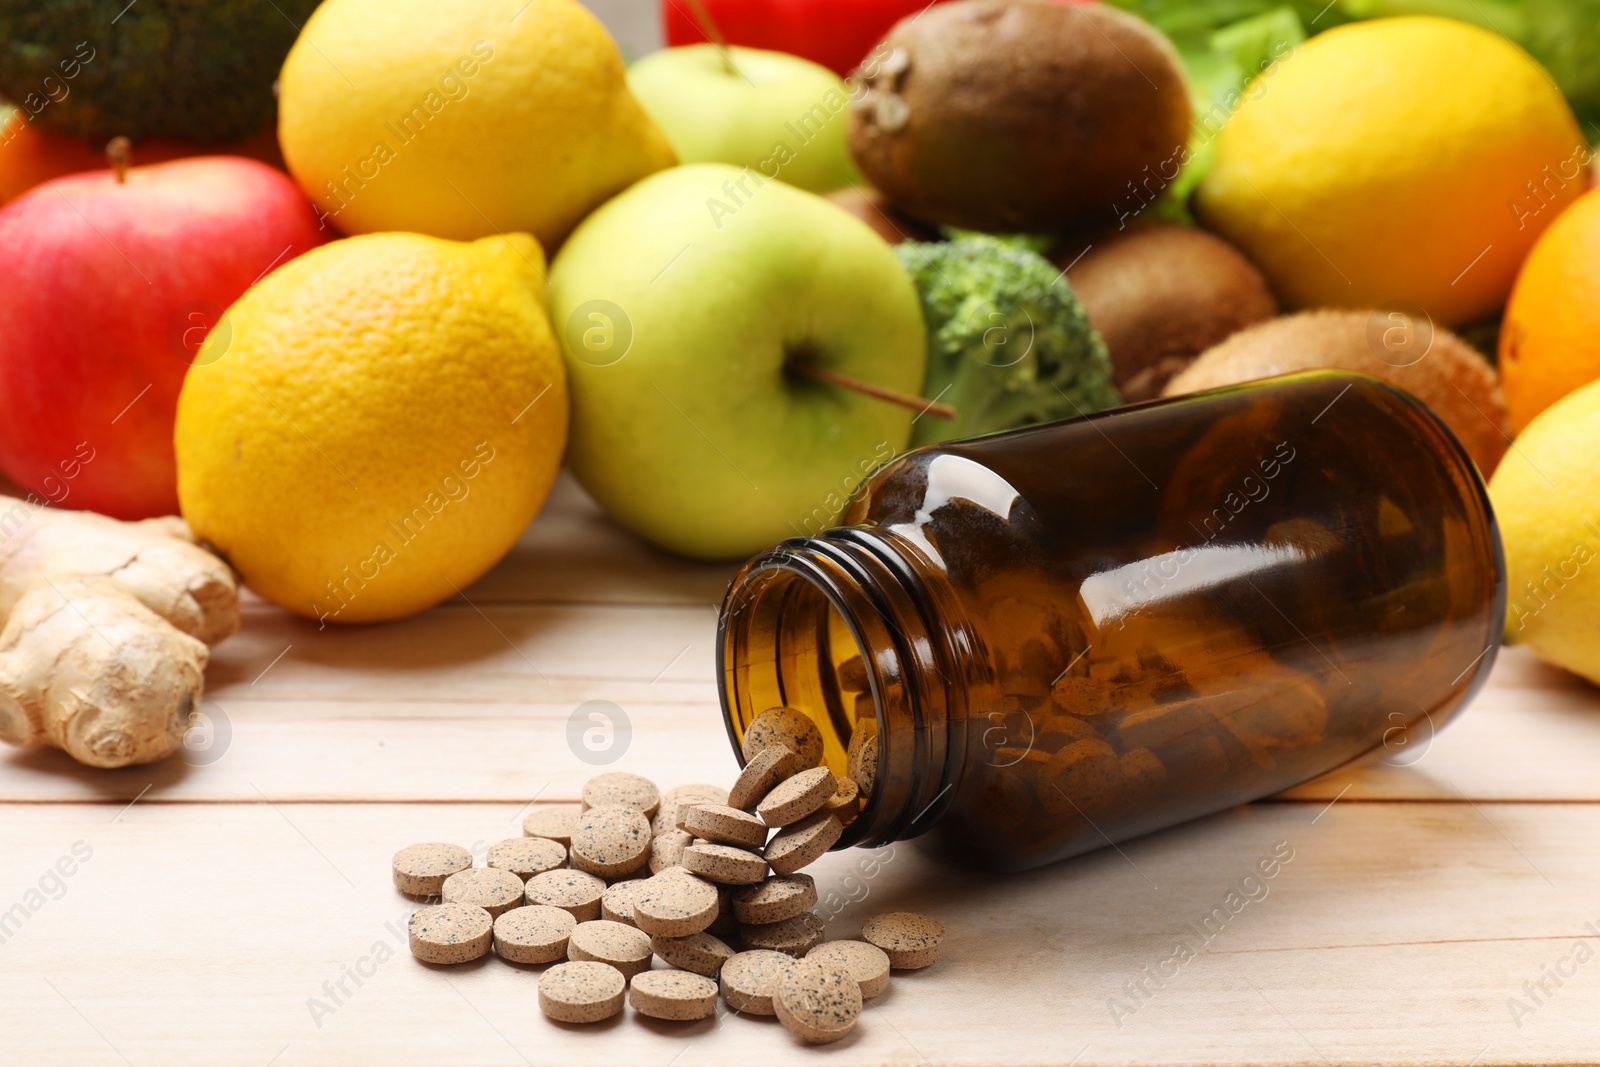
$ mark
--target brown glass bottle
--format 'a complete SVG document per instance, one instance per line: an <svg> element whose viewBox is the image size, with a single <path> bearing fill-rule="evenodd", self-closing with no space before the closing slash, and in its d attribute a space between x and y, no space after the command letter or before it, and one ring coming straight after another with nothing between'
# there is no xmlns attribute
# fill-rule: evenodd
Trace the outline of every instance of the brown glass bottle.
<svg viewBox="0 0 1600 1067"><path fill-rule="evenodd" d="M722 698L734 747L757 712L781 704L805 710L823 730L828 765L870 781L870 796L840 843L874 845L935 831L929 841L992 869L1025 869L1268 795L1314 777L1381 746L1425 741L1477 691L1494 660L1504 611L1504 566L1482 478L1443 424L1410 395L1364 376L1319 371L924 449L894 461L862 486L837 530L784 542L748 563L730 587L719 626Z"/></svg>

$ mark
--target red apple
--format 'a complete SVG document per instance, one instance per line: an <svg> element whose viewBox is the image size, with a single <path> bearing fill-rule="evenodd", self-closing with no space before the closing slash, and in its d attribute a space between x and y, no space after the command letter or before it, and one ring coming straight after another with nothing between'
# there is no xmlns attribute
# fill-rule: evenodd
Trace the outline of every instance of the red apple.
<svg viewBox="0 0 1600 1067"><path fill-rule="evenodd" d="M109 169L48 180L0 210L0 471L45 500L127 519L174 513L178 508L172 435L177 398L185 373L209 330L253 282L328 238L305 195L287 174L254 160L230 156L207 156L127 169L123 179ZM227 358L221 334L205 358Z"/></svg>

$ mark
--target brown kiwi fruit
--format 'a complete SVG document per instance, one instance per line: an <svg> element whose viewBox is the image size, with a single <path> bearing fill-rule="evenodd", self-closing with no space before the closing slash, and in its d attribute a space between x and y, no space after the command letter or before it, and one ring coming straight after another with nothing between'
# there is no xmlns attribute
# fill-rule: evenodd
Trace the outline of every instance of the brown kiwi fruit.
<svg viewBox="0 0 1600 1067"><path fill-rule="evenodd" d="M1112 361L1115 383L1127 402L1157 398L1169 379L1209 348L1249 325L1274 317L1279 309L1262 275L1242 254L1220 238L1192 227L1163 222L1142 223L1093 241L1080 255L1081 243L1064 244L1054 256L1107 346Z"/></svg>
<svg viewBox="0 0 1600 1067"><path fill-rule="evenodd" d="M890 244L898 244L907 241L935 241L941 239L937 231L900 213L877 190L863 187L848 187L825 194L825 198L864 222Z"/></svg>
<svg viewBox="0 0 1600 1067"><path fill-rule="evenodd" d="M1207 351L1168 383L1163 395L1172 396L1310 369L1338 369L1364 373L1398 386L1424 402L1449 426L1485 477L1492 473L1508 447L1507 412L1497 378L1485 358L1450 332L1423 319L1381 310L1313 310L1263 322L1243 330Z"/></svg>
<svg viewBox="0 0 1600 1067"><path fill-rule="evenodd" d="M1178 56L1168 41L1145 22L1105 4L1068 4L1047 0L953 0L899 21L857 72L867 89L853 97L849 138L855 160L865 177L904 212L926 221L988 232L1055 233L1114 225L1169 184L1187 155L1191 108Z"/></svg>

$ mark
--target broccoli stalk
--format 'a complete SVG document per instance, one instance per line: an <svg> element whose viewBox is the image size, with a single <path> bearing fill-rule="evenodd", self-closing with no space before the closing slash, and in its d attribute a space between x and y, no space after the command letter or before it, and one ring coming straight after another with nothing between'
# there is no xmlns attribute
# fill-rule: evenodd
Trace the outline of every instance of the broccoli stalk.
<svg viewBox="0 0 1600 1067"><path fill-rule="evenodd" d="M29 121L101 144L117 134L137 140L158 136L209 143L243 139L266 128L275 113L273 85L284 59L317 0L89 0L0 0L0 93L24 110Z"/></svg>
<svg viewBox="0 0 1600 1067"><path fill-rule="evenodd" d="M952 405L959 415L953 422L918 419L912 443L916 446L1092 413L1121 403L1105 347L1061 273L1040 255L1012 242L975 234L947 242L900 244L895 251L918 289L928 330L928 367L923 395Z"/></svg>

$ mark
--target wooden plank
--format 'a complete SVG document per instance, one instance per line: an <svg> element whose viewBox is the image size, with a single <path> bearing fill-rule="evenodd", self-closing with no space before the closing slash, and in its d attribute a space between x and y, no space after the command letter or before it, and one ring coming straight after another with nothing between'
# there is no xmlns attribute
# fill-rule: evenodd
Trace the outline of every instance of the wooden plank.
<svg viewBox="0 0 1600 1067"><path fill-rule="evenodd" d="M706 610L557 606L484 609L527 652L527 662L483 619L448 608L390 627L322 632L275 611L219 650L213 693L203 706L214 732L195 737L200 749L160 766L103 772L82 768L52 749L0 751L0 800L130 800L148 789L146 800L334 800L525 801L544 788L548 797L575 797L582 781L601 767L577 756L568 730L574 718L587 730L587 700L607 701L599 710L631 730L626 750L608 749L625 767L662 778L683 775L720 780L734 771L710 668L712 623ZM1379 753L1371 760L1288 791L1284 799L1320 804L1341 795L1347 800L1593 801L1599 799L1600 716L1594 691L1512 650L1476 703L1429 742ZM534 675L528 661L545 663L549 681ZM260 673L288 645L288 653Z"/></svg>
<svg viewBox="0 0 1600 1067"><path fill-rule="evenodd" d="M210 696L219 702L261 700L330 700L389 703L446 698L459 701L516 702L530 699L581 700L595 696L599 687L638 684L665 695L684 682L697 687L714 680L715 608L708 606L572 604L500 605L446 604L401 622L359 627L324 627L271 606L257 604L247 609L241 631L217 648L207 673Z"/></svg>
<svg viewBox="0 0 1600 1067"><path fill-rule="evenodd" d="M943 866L905 844L875 862L863 851L830 855L816 868L832 934L852 936L868 913L909 908L936 914L950 929L948 957L931 971L899 976L849 1041L820 1053L797 1045L769 1020L737 1018L679 1028L627 1017L589 1031L550 1025L535 1010L535 971L492 960L453 970L426 968L402 952L381 964L410 905L388 886L387 858L397 846L427 838L483 845L515 830L518 805L7 805L1 909L45 883L47 900L13 921L0 948L0 1022L7 1062L97 1064L599 1064L838 1064L1318 1064L1338 1062L1481 1065L1594 1062L1600 964L1582 963L1533 1004L1523 987L1570 957L1577 938L1600 947L1600 867L1592 853L1594 809L1568 805L1360 804L1341 801L1323 813L1313 806L1258 805L1025 876L993 877ZM59 884L44 875L78 843L80 861ZM324 989L358 964L366 974L342 994ZM1194 958L1164 965L1182 942ZM1144 979L1148 992L1135 999L1124 984ZM1287 856L1267 879L1258 865ZM1528 1009L1515 1019L1507 999L1519 998ZM1160 989L1145 975L1166 968Z"/></svg>
<svg viewBox="0 0 1600 1067"><path fill-rule="evenodd" d="M587 749L583 735L597 724L588 717L589 708L577 703L499 704L276 702L206 703L204 713L215 720L210 737L197 737L196 750L157 765L106 772L82 767L58 751L40 748L0 753L0 799L20 801L131 799L142 794L146 803L199 801L416 800L443 801L490 800L525 803L536 797L575 801L586 778L614 766L664 780L690 778L728 782L738 771L718 710L714 689L708 688L702 700L687 704L643 704L625 699L597 710L612 721L613 731L602 752Z"/></svg>

